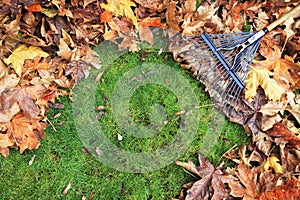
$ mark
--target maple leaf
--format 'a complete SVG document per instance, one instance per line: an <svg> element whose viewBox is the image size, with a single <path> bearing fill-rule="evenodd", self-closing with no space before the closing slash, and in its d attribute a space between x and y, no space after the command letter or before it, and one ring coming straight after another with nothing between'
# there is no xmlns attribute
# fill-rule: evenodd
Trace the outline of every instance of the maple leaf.
<svg viewBox="0 0 300 200"><path fill-rule="evenodd" d="M245 82L246 88L245 94L245 98L249 100L253 99L257 92L258 86L261 86L264 90L267 97L271 100L278 101L285 92L285 90L282 86L278 85L276 81L269 76L274 76L274 73L265 68L251 68L251 69Z"/></svg>
<svg viewBox="0 0 300 200"><path fill-rule="evenodd" d="M22 44L12 52L12 54L6 59L5 57L3 61L8 65L10 65L11 64L13 69L14 69L19 76L21 76L23 65L25 60L28 59L32 59L36 57L36 56L43 57L47 57L49 54L43 51L41 48L32 46L27 47L27 46Z"/></svg>
<svg viewBox="0 0 300 200"><path fill-rule="evenodd" d="M46 124L42 122L39 122L39 119L30 119L21 114L18 114L12 119L10 123L10 127L8 131L13 137L16 143L20 148L20 154L21 152L22 154L25 149L31 149L29 150L35 149L39 147L40 143L39 139L44 138L44 129L46 128Z"/></svg>
<svg viewBox="0 0 300 200"><path fill-rule="evenodd" d="M292 177L292 179L287 181L286 181L284 185L276 186L273 190L263 193L259 198L259 200L265 200L278 199L295 200L299 199L300 193L299 187L299 183L297 179Z"/></svg>
<svg viewBox="0 0 300 200"><path fill-rule="evenodd" d="M245 199L254 199L258 197L258 194L256 188L257 172L257 168L253 168L251 169L245 164L241 164L237 166L237 176L239 179L239 181L234 181L229 183L229 188L230 186L231 190L230 194L235 197L242 197Z"/></svg>
<svg viewBox="0 0 300 200"><path fill-rule="evenodd" d="M40 111L35 102L38 98L41 98L41 96L46 89L42 86L41 85L37 86L17 87L5 93L3 93L0 97L0 103L1 101L0 107L3 112L7 112L16 102L18 103L20 108L23 112L25 116L29 118L33 118L37 116L40 112Z"/></svg>
<svg viewBox="0 0 300 200"><path fill-rule="evenodd" d="M300 88L300 80L299 82L300 76L300 65L294 63L293 59L287 56L286 55L285 59L280 59L275 62L267 67L268 69L273 71L274 73L273 79L277 81L277 83L288 89L293 90Z"/></svg>
<svg viewBox="0 0 300 200"><path fill-rule="evenodd" d="M201 179L193 183L188 189L187 193L186 200L192 200L213 199L223 199L229 197L229 192L224 185L236 179L234 177L228 174L222 172L223 162L216 170L214 167L202 154L199 154L199 160L200 166L196 166L190 161L187 163L176 161L176 164L181 166L193 173L201 177Z"/></svg>
<svg viewBox="0 0 300 200"><path fill-rule="evenodd" d="M107 0L107 4L101 3L100 6L107 11L111 12L116 16L125 16L130 19L132 20L132 22L135 26L137 28L139 27L136 16L135 15L131 7L136 7L136 5L133 1L129 0L121 0L123 1L115 0Z"/></svg>
<svg viewBox="0 0 300 200"><path fill-rule="evenodd" d="M10 74L6 76L0 80L0 94L4 91L14 87L18 84L20 79L14 74Z"/></svg>
<svg viewBox="0 0 300 200"><path fill-rule="evenodd" d="M89 73L90 67L86 62L82 61L71 61L67 66L65 73L66 76L71 75L74 77L75 81L75 83L78 83L82 78L87 77L88 77Z"/></svg>
<svg viewBox="0 0 300 200"><path fill-rule="evenodd" d="M260 130L255 138L255 144L259 150L263 152L265 155L269 155L270 152L273 144L273 139L267 134L261 131Z"/></svg>
<svg viewBox="0 0 300 200"><path fill-rule="evenodd" d="M18 104L18 103L15 102L15 103L6 110L2 111L0 111L0 123L6 123L10 122L13 116L17 114L20 110L20 108Z"/></svg>
<svg viewBox="0 0 300 200"><path fill-rule="evenodd" d="M294 147L299 148L300 146L300 138L298 137L287 128L282 122L277 122L279 123L274 124L273 128L268 131L271 136L278 137L283 139L287 142L294 146Z"/></svg>

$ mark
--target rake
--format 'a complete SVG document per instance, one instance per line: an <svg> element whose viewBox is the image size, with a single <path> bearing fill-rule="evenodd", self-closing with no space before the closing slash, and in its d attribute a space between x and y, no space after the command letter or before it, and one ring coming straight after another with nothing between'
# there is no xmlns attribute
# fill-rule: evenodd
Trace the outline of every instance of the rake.
<svg viewBox="0 0 300 200"><path fill-rule="evenodd" d="M174 56L181 61L183 68L187 68L206 86L206 90L208 90L215 106L223 111L226 116L231 119L233 110L238 111L237 105L241 94L245 86L244 83L250 69L253 58L257 51L261 40L264 35L286 20L290 17L300 12L300 3L299 5L286 14L263 29L257 32L247 32L224 34L202 34L190 37L179 34L174 34L170 39L171 43L169 47L172 52L177 52Z"/></svg>

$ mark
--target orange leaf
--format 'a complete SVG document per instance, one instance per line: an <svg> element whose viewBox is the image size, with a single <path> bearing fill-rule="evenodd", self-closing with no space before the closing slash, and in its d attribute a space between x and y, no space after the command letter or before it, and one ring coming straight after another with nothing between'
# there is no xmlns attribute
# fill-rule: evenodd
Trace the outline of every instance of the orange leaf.
<svg viewBox="0 0 300 200"><path fill-rule="evenodd" d="M21 114L19 114L14 117L10 123L10 126L9 131L13 136L17 145L20 147L20 154L21 152L22 154L25 149L36 149L39 147L40 143L39 139L45 137L44 134L45 123L41 122L38 121L41 120L37 118L35 119L30 119Z"/></svg>
<svg viewBox="0 0 300 200"><path fill-rule="evenodd" d="M42 8L40 4L39 3L36 3L32 4L28 6L27 5L27 10L30 12L42 12Z"/></svg>
<svg viewBox="0 0 300 200"><path fill-rule="evenodd" d="M275 190L270 191L266 192L260 196L259 200L263 200L280 199L285 199L294 200L299 199L300 193L300 191L298 187L298 183L297 179L293 178L291 179L293 180L289 180L283 185L275 187Z"/></svg>
<svg viewBox="0 0 300 200"><path fill-rule="evenodd" d="M154 27L165 28L166 26L166 25L161 23L161 18L157 17L152 18L148 17L144 19L140 22L140 27L142 28L151 26Z"/></svg>
<svg viewBox="0 0 300 200"><path fill-rule="evenodd" d="M100 14L100 21L103 22L110 22L112 18L113 14L112 13L108 11L104 11L104 12Z"/></svg>

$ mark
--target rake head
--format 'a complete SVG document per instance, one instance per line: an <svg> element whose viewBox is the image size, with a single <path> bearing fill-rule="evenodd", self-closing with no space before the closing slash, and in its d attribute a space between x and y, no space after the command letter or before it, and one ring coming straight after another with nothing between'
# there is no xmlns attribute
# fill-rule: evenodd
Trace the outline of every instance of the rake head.
<svg viewBox="0 0 300 200"><path fill-rule="evenodd" d="M261 39L259 38L249 45L245 46L240 44L245 44L251 37L255 35L255 31L250 33L216 34L203 34L191 37L183 36L180 34L174 34L170 39L170 47L171 52L175 52L173 57L183 63L183 67L189 69L191 73L205 85L206 89L209 93L215 106L223 111L226 116L230 119L239 99L240 94L244 88L244 81L248 74L254 56L258 48Z"/></svg>

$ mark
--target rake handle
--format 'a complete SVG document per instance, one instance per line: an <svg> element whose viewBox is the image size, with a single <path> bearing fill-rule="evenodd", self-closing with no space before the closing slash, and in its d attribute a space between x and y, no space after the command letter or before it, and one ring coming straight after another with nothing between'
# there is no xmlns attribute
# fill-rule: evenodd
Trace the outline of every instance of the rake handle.
<svg viewBox="0 0 300 200"><path fill-rule="evenodd" d="M286 21L289 17L293 16L298 13L300 13L300 4L293 9L278 19L266 27L268 30L269 31L273 29L277 26L281 24L282 22Z"/></svg>

